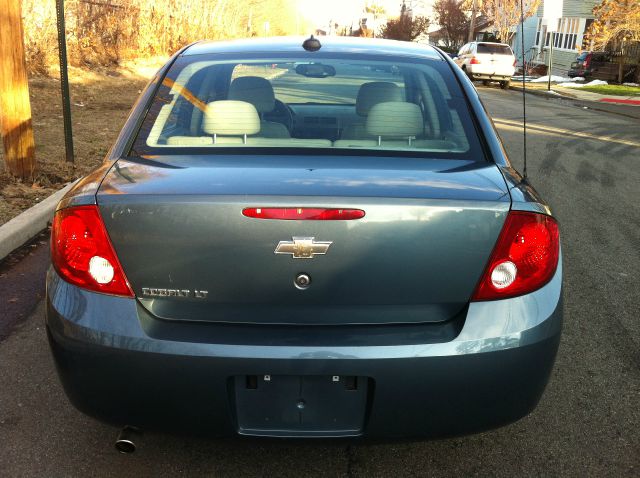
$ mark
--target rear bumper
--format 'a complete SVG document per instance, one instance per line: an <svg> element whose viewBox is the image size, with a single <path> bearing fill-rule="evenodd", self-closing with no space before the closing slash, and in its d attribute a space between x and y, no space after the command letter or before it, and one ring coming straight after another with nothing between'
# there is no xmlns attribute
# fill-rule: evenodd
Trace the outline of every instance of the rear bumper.
<svg viewBox="0 0 640 478"><path fill-rule="evenodd" d="M471 79L476 80L481 79L485 79L499 81L503 81L510 80L516 70L513 67L496 69L482 65L468 65L467 68L468 73Z"/></svg>
<svg viewBox="0 0 640 478"><path fill-rule="evenodd" d="M512 75L487 74L479 73L473 73L469 75L472 80L483 80L504 81L510 81Z"/></svg>
<svg viewBox="0 0 640 478"><path fill-rule="evenodd" d="M370 377L363 429L355 434L373 438L394 437L443 437L478 432L515 421L530 412L536 405L548 381L558 346L562 320L561 263L553 280L537 292L508 300L470 304L462 329L453 341L441 342L342 347L329 344L312 346L274 345L265 338L265 343L248 345L199 341L197 337L176 341L158 338L155 329L159 319L141 316L135 300L116 298L84 291L65 283L51 270L48 277L47 332L62 383L71 402L84 413L114 425L126 424L155 429L176 429L220 435L236 435L239 431L232 377L247 375L328 375ZM329 429L322 436L340 436Z"/></svg>

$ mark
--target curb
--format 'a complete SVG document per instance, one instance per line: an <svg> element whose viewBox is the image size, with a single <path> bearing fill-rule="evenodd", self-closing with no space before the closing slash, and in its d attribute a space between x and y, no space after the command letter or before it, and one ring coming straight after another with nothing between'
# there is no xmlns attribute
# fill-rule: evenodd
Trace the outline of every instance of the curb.
<svg viewBox="0 0 640 478"><path fill-rule="evenodd" d="M58 203L77 181L74 181L27 210L23 212L0 227L0 261L7 257L8 255L28 242L46 228L52 217Z"/></svg>
<svg viewBox="0 0 640 478"><path fill-rule="evenodd" d="M602 107L605 105L620 105L613 103L605 103L583 99L569 94L559 93L555 90L557 94L551 94L547 93L548 90L525 89L525 93L550 99L561 99L578 102L582 102L582 106L587 106L591 110L615 115L637 120L639 117L635 115L626 113L621 111L616 111ZM521 92L523 91L522 85L512 85L508 89Z"/></svg>
<svg viewBox="0 0 640 478"><path fill-rule="evenodd" d="M525 89L525 93L543 97L548 98L557 98L570 99L572 100L579 99L574 96L566 95L557 92L553 93L549 93L546 89ZM516 85L511 84L508 88L515 91L522 92L523 90L522 85ZM550 90L553 92L556 90Z"/></svg>

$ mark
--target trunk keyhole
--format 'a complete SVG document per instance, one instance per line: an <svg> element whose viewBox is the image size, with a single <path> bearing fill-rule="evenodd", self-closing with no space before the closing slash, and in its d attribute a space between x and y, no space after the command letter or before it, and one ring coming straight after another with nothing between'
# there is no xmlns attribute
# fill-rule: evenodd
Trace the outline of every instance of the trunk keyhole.
<svg viewBox="0 0 640 478"><path fill-rule="evenodd" d="M295 287L301 290L307 289L310 285L311 283L311 279L309 275L305 273L301 273L296 276L294 283Z"/></svg>

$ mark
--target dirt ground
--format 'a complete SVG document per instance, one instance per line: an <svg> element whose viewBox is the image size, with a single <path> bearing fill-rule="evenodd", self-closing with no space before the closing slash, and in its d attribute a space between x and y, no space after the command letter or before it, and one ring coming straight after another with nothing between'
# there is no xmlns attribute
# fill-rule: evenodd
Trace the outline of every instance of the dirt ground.
<svg viewBox="0 0 640 478"><path fill-rule="evenodd" d="M52 78L32 78L29 82L36 150L37 168L34 182L25 183L15 180L6 172L1 146L0 151L0 224L4 223L45 198L71 181L84 175L99 165L122 127L130 109L151 75L147 70L142 74L127 70L96 73L73 69L69 73L70 79L72 118L75 158L75 164L65 162L65 154L60 86L59 80Z"/></svg>

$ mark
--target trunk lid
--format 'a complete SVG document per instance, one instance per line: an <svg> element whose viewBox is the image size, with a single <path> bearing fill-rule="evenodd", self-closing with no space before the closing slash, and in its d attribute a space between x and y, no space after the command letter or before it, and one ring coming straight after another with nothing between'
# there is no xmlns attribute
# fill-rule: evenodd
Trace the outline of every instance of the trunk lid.
<svg viewBox="0 0 640 478"><path fill-rule="evenodd" d="M165 319L243 323L328 324L440 322L452 318L466 306L488 260L510 206L510 197L498 167L488 163L412 158L322 157L166 156L133 161L119 160L103 181L96 198L111 241L140 304L156 316ZM267 220L244 217L241 210L252 207L303 207L356 208L366 211L365 218L349 221ZM296 237L332 242L325 254L304 260L273 252L281 241L293 242ZM294 286L294 279L301 272L311 277L311 286L304 291Z"/></svg>

